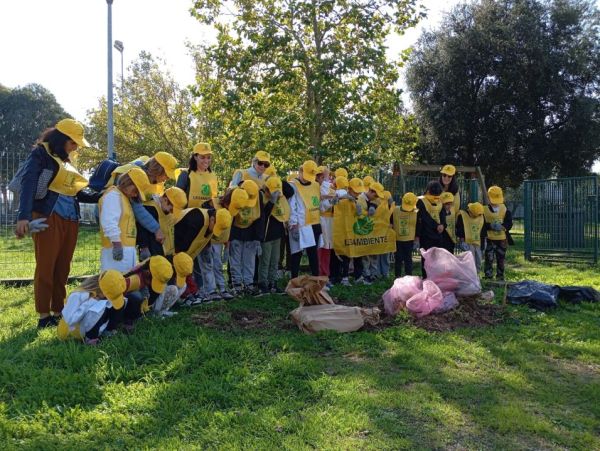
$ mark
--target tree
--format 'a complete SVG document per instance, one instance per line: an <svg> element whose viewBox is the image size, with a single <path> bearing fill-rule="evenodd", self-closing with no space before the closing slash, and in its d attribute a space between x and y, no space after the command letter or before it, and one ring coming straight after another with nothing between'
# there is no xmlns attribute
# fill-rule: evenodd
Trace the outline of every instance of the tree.
<svg viewBox="0 0 600 451"><path fill-rule="evenodd" d="M207 138L219 146L230 161L248 161L253 150L264 149L271 153L282 170L296 166L308 156L331 164L344 164L361 170L394 158L403 160L408 158L414 146L414 126L411 120L401 120L404 112L397 84L399 62L391 62L386 59L385 37L394 29L400 32L415 24L422 15L416 8L414 0L335 1L331 0L235 0L229 3L196 0L192 9L194 16L202 23L214 25L218 32L217 44L196 48L198 75L193 91L199 100L197 115Z"/></svg>
<svg viewBox="0 0 600 451"><path fill-rule="evenodd" d="M163 70L164 62L143 51L137 60L133 62L129 69L130 75L124 80L123 87L117 87L117 94L114 107L115 141L115 148L118 160L122 162L130 161L142 155L150 156L159 151L168 151L176 157L182 166L187 166L187 162L197 134L195 121L192 110L192 98L189 90L180 87L168 72ZM101 98L99 108L88 111L89 139L95 148L82 152L81 160L88 167L92 167L99 161L106 158L107 140L106 126L107 122L107 111L106 98Z"/></svg>
<svg viewBox="0 0 600 451"><path fill-rule="evenodd" d="M483 0L458 6L446 17L439 30L424 33L418 42L407 71L407 83L413 100L417 121L423 132L423 144L419 150L421 159L433 163L450 162L482 166L490 182L516 187L525 178L541 178L554 175L571 176L586 173L600 154L600 103L599 99L600 63L600 15L592 2L585 0L555 0L551 2L532 0Z"/></svg>

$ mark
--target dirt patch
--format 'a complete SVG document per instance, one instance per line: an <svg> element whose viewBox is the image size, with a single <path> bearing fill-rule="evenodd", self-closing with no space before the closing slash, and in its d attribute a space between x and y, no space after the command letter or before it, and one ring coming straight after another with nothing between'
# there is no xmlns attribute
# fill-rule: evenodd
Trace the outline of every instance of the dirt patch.
<svg viewBox="0 0 600 451"><path fill-rule="evenodd" d="M275 318L272 314L259 310L237 310L229 311L219 309L198 313L191 316L192 322L198 325L205 327L223 330L240 329L248 330L253 329L260 329L283 326L286 321L282 319Z"/></svg>

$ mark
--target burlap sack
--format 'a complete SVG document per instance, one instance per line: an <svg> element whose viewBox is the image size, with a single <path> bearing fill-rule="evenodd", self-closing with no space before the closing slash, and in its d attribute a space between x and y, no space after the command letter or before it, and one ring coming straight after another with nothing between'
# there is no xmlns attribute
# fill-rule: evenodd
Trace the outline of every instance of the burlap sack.
<svg viewBox="0 0 600 451"><path fill-rule="evenodd" d="M340 332L350 332L355 331L363 327L365 323L373 325L378 324L380 310L377 308L365 308L336 305L312 305L310 306L302 306L292 311L290 315L295 324L304 332L308 334L314 333L323 330L334 330Z"/></svg>
<svg viewBox="0 0 600 451"><path fill-rule="evenodd" d="M286 288L286 293L299 302L301 306L308 305L312 305L335 304L333 300L324 288L328 280L328 276L311 276L303 275L290 280Z"/></svg>

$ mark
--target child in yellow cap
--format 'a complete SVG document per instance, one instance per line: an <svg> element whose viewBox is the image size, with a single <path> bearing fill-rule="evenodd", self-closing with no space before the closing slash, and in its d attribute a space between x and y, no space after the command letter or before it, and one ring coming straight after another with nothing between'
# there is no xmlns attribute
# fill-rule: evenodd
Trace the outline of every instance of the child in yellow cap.
<svg viewBox="0 0 600 451"><path fill-rule="evenodd" d="M431 180L428 184L424 195L420 196L417 205L418 212L417 221L417 236L419 239L420 247L426 250L435 247L441 247L442 243L442 234L445 228L445 223L442 221L446 218L441 215L442 205L440 198L443 190L441 184L435 180ZM426 278L426 273L424 265L424 258L421 256L421 265L423 278Z"/></svg>
<svg viewBox="0 0 600 451"><path fill-rule="evenodd" d="M512 215L504 203L504 199L502 189L497 186L491 186L488 191L489 204L484 207L484 219L483 232L486 238L486 242L484 254L484 278L491 279L493 275L493 268L494 258L496 261L496 280L504 280L505 257L508 246L514 244L510 235L510 230L512 227Z"/></svg>
<svg viewBox="0 0 600 451"><path fill-rule="evenodd" d="M477 271L481 270L482 255L481 246L481 236L484 220L483 216L484 208L478 201L474 203L469 203L466 210L460 210L457 216L456 223L456 228L457 246L462 251L469 251L473 254Z"/></svg>
<svg viewBox="0 0 600 451"><path fill-rule="evenodd" d="M456 214L454 207L454 197L451 192L445 191L440 196L440 201L442 204L442 209L440 212L441 221L445 224L441 240L441 247L447 250L451 253L454 253L456 238L455 232Z"/></svg>
<svg viewBox="0 0 600 451"><path fill-rule="evenodd" d="M395 206L392 216L392 222L394 230L396 233L395 271L395 278L402 277L402 266L404 266L404 275L412 275L413 267L412 254L414 249L418 249L419 245L418 237L416 236L417 218L417 210L416 206L418 198L414 193L408 192L403 195L400 206Z"/></svg>

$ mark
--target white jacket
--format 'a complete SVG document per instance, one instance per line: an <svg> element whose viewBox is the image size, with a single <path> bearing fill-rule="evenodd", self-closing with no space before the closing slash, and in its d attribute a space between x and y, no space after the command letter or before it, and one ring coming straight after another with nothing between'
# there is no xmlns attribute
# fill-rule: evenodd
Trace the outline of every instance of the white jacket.
<svg viewBox="0 0 600 451"><path fill-rule="evenodd" d="M66 304L62 311L62 316L72 332L78 324L81 334L84 334L94 327L102 316L107 308L112 308L111 302L107 300L101 300L91 297L90 293L86 291L74 291L68 296ZM100 328L100 333L107 327L108 320Z"/></svg>

